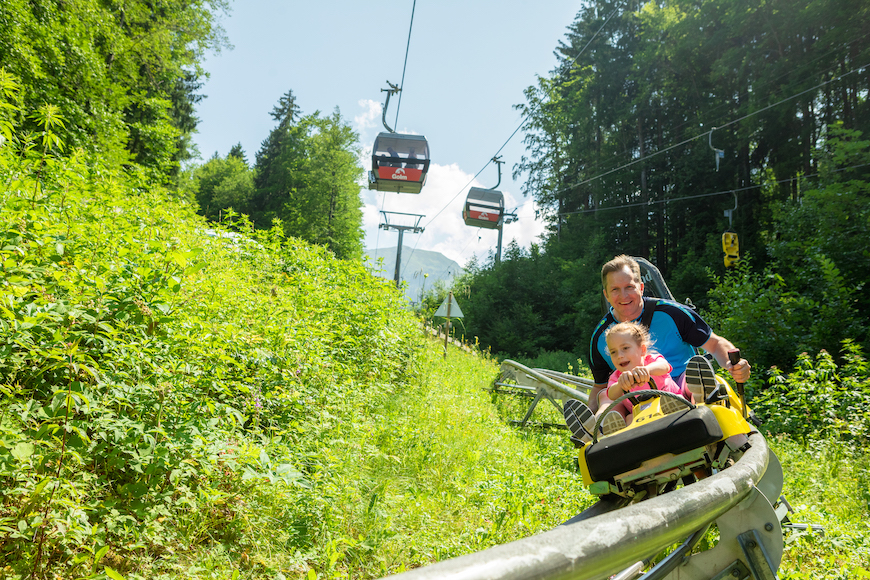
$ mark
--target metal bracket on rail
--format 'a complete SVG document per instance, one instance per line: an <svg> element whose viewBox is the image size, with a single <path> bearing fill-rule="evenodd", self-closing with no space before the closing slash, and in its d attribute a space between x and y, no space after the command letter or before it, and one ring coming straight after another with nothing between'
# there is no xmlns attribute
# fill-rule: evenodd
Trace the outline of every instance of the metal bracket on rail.
<svg viewBox="0 0 870 580"><path fill-rule="evenodd" d="M773 507L782 503L783 473L781 464L772 450L768 455L767 469L748 497L716 520L719 531L719 540L716 546L700 553L690 554L710 526L700 529L646 573L631 572L634 568L625 569L618 578L628 580L639 578L643 580L775 580L783 550L781 509Z"/></svg>
<svg viewBox="0 0 870 580"><path fill-rule="evenodd" d="M651 574L643 576L644 580L656 580L660 578L668 580L721 580L728 579L777 580L776 572L781 561L783 550L782 529L775 510L761 491L756 487L745 500L716 520L719 531L719 540L716 546L708 550L686 557L665 576Z"/></svg>

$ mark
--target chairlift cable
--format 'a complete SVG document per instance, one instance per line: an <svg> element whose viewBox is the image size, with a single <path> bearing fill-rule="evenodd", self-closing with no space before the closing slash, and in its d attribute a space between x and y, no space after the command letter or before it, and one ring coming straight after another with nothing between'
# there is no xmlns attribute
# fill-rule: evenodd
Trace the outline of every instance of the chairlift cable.
<svg viewBox="0 0 870 580"><path fill-rule="evenodd" d="M503 150L525 124L528 119L523 119L507 139L498 150L472 178L471 180L456 193L450 201L429 220L424 228L432 224L436 218L440 216L455 200L464 191L471 185L474 181ZM571 67L585 51L591 43L600 33L614 15L618 12L618 7L613 10L600 27L581 50L570 62ZM419 237L408 259L413 255L419 242ZM414 10L412 7L412 13L411 26L413 23L413 14ZM404 70L403 75L402 86L404 81ZM409 32L409 39L408 44L410 41L410 29ZM407 48L406 50L406 62L407 60ZM415 7L416 0L413 1ZM401 101L401 91L400 94L400 103Z"/></svg>
<svg viewBox="0 0 870 580"><path fill-rule="evenodd" d="M496 158L526 123L528 119L523 119L507 139L497 151L464 187L460 189L454 197L437 213L426 223L427 228L460 194L468 188L471 184L483 171L492 162L492 158ZM600 27L581 50L570 62L570 68L585 51L591 43L599 34L618 10L618 7L613 10Z"/></svg>
<svg viewBox="0 0 870 580"><path fill-rule="evenodd" d="M460 258L462 257L465 252L471 244L473 240L473 238L472 238L461 251L459 254ZM438 277L439 280L442 276L443 276L448 272L449 272L450 267L448 265L448 267L444 269ZM478 229L478 234L480 233L480 229ZM460 266L460 269L461 267L464 271L464 267Z"/></svg>
<svg viewBox="0 0 870 580"><path fill-rule="evenodd" d="M739 122L745 119L822 87L833 82L838 81L853 73L863 71L870 63L869 63L805 90L751 113L725 123L716 128L720 129ZM565 187L554 193L560 193L570 188L585 184L631 166L640 161L648 160L653 157L708 135L709 130L698 135L640 159L630 162L601 174L588 179ZM568 63L567 70L571 69L578 59L586 50L619 9L615 8L605 20L601 26L578 53ZM473 182L491 162L491 158L466 185L461 188L446 205L427 222L427 228ZM689 199L723 194L748 189L752 189L759 186L751 186L737 190L730 190L666 200L662 201L678 201L682 199ZM521 128L525 125L528 119L523 119L493 157L497 156L507 145ZM585 213L589 211L600 211L612 208L599 208L595 210L586 210L575 212L564 212L558 215L570 215L576 213ZM618 207L629 207L642 204L631 204L627 205L614 206L613 210ZM646 203L663 203L661 201ZM790 181L795 178L791 178L783 181ZM413 8L412 10L412 23L413 21ZM412 254L416 247L416 243Z"/></svg>
<svg viewBox="0 0 870 580"><path fill-rule="evenodd" d="M412 11L406 48L406 52L404 62L402 78L400 83L399 98L396 110L396 119L394 123L394 127L398 128L398 117L403 91L405 74L406 70L412 29L415 10L416 0L414 0L412 7Z"/></svg>
<svg viewBox="0 0 870 580"><path fill-rule="evenodd" d="M633 207L655 205L672 202L736 193L769 186L770 182L765 183L701 194L690 195L681 197L659 200L643 202L634 202L630 203L577 211L559 213L558 216L576 215L581 214ZM796 180L815 177L819 177L821 173L812 173L783 179L772 182L777 185L792 182ZM834 173L870 166L870 162L832 170L830 171Z"/></svg>
<svg viewBox="0 0 870 580"><path fill-rule="evenodd" d="M622 165L589 178L566 186L553 192L554 194L558 194L574 187L581 186L611 174L615 172L645 161L708 135L709 131L704 132L641 158L636 159ZM818 84L810 88L785 98L736 119L731 120L715 128L720 129L729 126L756 115L774 107L799 97L809 92L814 91L830 83L841 80L850 75L857 72L863 71L870 63L868 63L843 74Z"/></svg>
<svg viewBox="0 0 870 580"><path fill-rule="evenodd" d="M632 150L627 148L619 153L614 154L608 157L607 160L600 160L587 166L587 171L591 171L599 167L609 165L608 161L620 158L623 156L631 154ZM852 40L837 47L828 53L829 54L834 51L847 46L869 35L869 33ZM819 71L818 75L822 76L833 71L839 67L841 63L836 63L827 69ZM733 101L728 101L707 111L708 114L713 113L720 109L733 103ZM689 121L683 121L671 129L675 132L686 125ZM712 126L714 123L718 123L722 117L718 116L711 122L702 123L702 125L707 124ZM785 73L767 82L770 84L791 73ZM827 55L822 55L810 62L815 62ZM744 92L741 97L749 96L749 92ZM615 168L613 171L617 171L625 166ZM836 76L829 81L837 80ZM725 125L715 127L718 129L725 126ZM652 156L647 156L643 159L648 159ZM701 136L710 134L708 132L701 135ZM560 190L554 193L559 193L564 190Z"/></svg>
<svg viewBox="0 0 870 580"><path fill-rule="evenodd" d="M813 59L809 64L811 64L827 56L836 51L846 47L870 35L870 33L865 33L835 47L828 52ZM600 161L592 164L587 167L587 171L591 171L598 167L609 164L602 160ZM768 85L772 84L785 76L791 74L791 72L786 72L779 76L768 81ZM838 63L825 70L819 72L820 76L832 71L841 65ZM713 113L721 108L730 104L730 102L726 102L707 111L707 113ZM617 158L630 153L630 149L624 149L621 153L613 155L609 159ZM671 128L675 131L685 126L687 122L685 121ZM712 123L717 123L721 117L717 117ZM750 93L745 93L740 96L746 96ZM572 60L576 63L577 56ZM559 194L562 190L555 192Z"/></svg>
<svg viewBox="0 0 870 580"><path fill-rule="evenodd" d="M491 162L491 159L485 166L478 171L478 173L474 175L468 183L460 189L456 195L424 226L424 229L430 225L434 220L439 215L467 188L471 185L474 181ZM420 239L418 236L417 241L412 249L411 253L408 258L409 262L415 251Z"/></svg>

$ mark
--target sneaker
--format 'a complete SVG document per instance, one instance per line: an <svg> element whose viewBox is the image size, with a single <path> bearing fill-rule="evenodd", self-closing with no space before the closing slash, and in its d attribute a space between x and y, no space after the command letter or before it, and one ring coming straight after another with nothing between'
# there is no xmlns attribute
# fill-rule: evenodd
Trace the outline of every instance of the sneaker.
<svg viewBox="0 0 870 580"><path fill-rule="evenodd" d="M563 412L565 419L567 425L572 434L572 439L578 439L584 443L592 440L592 431L594 427L595 421L593 413L585 403L576 399L570 399L565 402Z"/></svg>
<svg viewBox="0 0 870 580"><path fill-rule="evenodd" d="M716 387L716 381L715 374L711 365L707 358L701 355L695 355L688 361L685 373L687 388L692 394L696 402L704 403Z"/></svg>
<svg viewBox="0 0 870 580"><path fill-rule="evenodd" d="M603 418L601 424L601 430L603 435L606 436L612 434L625 428L626 424L625 420L619 412L614 410L606 414Z"/></svg>
<svg viewBox="0 0 870 580"><path fill-rule="evenodd" d="M678 399L674 397L666 395L662 395L660 398L660 408L663 414L667 415L675 412L687 410L689 407L688 401L682 398Z"/></svg>

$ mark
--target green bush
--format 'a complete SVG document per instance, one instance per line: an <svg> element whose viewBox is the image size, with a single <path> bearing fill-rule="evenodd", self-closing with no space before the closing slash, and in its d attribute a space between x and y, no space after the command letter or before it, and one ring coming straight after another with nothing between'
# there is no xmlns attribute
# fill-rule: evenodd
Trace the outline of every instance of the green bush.
<svg viewBox="0 0 870 580"><path fill-rule="evenodd" d="M799 355L795 370L787 375L774 368L766 389L751 399L751 405L762 420L766 431L775 434L787 434L800 439L832 437L866 443L870 432L870 368L859 346L852 341L844 341L842 352L843 364L838 367L833 358L827 351L820 351L813 360L806 352Z"/></svg>
<svg viewBox="0 0 870 580"><path fill-rule="evenodd" d="M762 372L773 366L788 370L795 362L795 354L803 351L814 352L821 350L836 351L841 341L858 335L860 326L850 305L852 292L831 261L818 255L807 266L807 272L813 272L817 297L798 293L789 282L770 268L761 273L751 271L751 257L747 256L722 278L712 276L715 285L709 292L710 303L704 317L720 335L725 336L740 348L756 369Z"/></svg>
<svg viewBox="0 0 870 580"><path fill-rule="evenodd" d="M325 249L284 237L280 230L255 231L245 219L229 215L229 228L209 225L188 205L141 177L133 167L126 175L106 168L96 159L75 151L65 158L52 129L63 122L49 106L36 115L44 131L35 137L16 135L12 121L0 120L5 143L0 146L0 354L0 559L9 566L0 575L41 578L58 569L77 577L102 573L105 565L123 574L153 576L159 568L185 569L184 558L223 541L236 562L264 536L274 536L288 553L307 552L335 522L326 508L318 474L333 459L324 453L323 439L370 408L371 403L406 380L409 362L418 347L418 322L401 307L403 299L388 283L369 275L360 263L337 260ZM273 534L264 514L288 523ZM12 82L1 78L0 95L16 92Z"/></svg>

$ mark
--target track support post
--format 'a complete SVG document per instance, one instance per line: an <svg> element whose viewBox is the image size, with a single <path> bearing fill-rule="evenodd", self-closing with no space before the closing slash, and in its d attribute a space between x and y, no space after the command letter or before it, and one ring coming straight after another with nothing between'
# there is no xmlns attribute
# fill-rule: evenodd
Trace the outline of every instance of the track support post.
<svg viewBox="0 0 870 580"><path fill-rule="evenodd" d="M753 529L743 533L738 536L738 541L749 565L753 580L779 580L771 563L757 530Z"/></svg>

